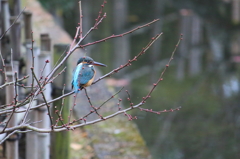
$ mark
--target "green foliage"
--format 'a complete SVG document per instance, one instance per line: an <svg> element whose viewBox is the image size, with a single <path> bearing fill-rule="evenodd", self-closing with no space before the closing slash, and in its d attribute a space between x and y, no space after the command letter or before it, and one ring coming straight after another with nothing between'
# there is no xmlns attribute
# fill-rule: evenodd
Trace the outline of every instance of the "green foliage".
<svg viewBox="0 0 240 159"><path fill-rule="evenodd" d="M223 99L221 95L212 91L212 86L216 85L216 78L213 82L213 76L207 76L204 80L196 78L193 79L189 78L181 82L177 81L172 75L174 70L171 67L168 73L153 94L150 100L146 103L145 108L156 110L161 110L173 108L180 106L182 106L181 111L170 113L163 113L159 115L143 112L136 111L135 113L138 117L137 124L139 125L140 131L146 140L149 147L155 159L160 157L163 158L177 158L183 156L179 158L216 158L220 156L224 158L237 158L237 148L240 144L236 142L238 137L234 134L238 133L236 125L237 124L235 119L236 115L231 118L232 111L236 112L237 115L240 111L239 108L225 105L228 101L227 99ZM142 82L142 86L147 79L147 76L137 82L133 82L134 90L133 94L139 98L134 100L136 103L145 94L150 87L139 87Z"/></svg>
<svg viewBox="0 0 240 159"><path fill-rule="evenodd" d="M77 4L78 1L60 0L39 0L39 1L43 6L45 8L48 10L56 9L60 9L64 11L62 12L69 12L70 9Z"/></svg>
<svg viewBox="0 0 240 159"><path fill-rule="evenodd" d="M232 14L232 4L228 2L230 1L209 0L172 0L175 7L179 9L191 9L205 20L209 22L213 23L217 26L223 29L229 29L229 27L234 27L232 26L236 24L233 24L230 18Z"/></svg>

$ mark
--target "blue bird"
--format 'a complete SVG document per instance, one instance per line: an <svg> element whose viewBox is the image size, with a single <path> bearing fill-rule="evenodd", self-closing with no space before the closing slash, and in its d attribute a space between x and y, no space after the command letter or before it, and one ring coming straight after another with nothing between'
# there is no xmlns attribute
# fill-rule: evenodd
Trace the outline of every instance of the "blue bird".
<svg viewBox="0 0 240 159"><path fill-rule="evenodd" d="M98 62L96 62L91 58L87 56L83 56L85 57L82 57L78 60L77 65L73 73L72 86L73 90L74 88L75 93L77 93L85 87L87 87L91 85L94 79L96 72L93 65L99 66L103 66L106 67L106 65Z"/></svg>

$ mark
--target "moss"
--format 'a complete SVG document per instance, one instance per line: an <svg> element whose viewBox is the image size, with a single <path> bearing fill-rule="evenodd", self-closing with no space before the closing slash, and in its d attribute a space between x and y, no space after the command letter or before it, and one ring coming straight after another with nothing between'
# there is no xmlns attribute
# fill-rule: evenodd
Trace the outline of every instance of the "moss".
<svg viewBox="0 0 240 159"><path fill-rule="evenodd" d="M102 151L115 152L120 157L121 155L126 156L130 155L134 156L138 156L141 158L148 158L149 154L149 153L141 136L136 126L132 121L128 121L127 117L122 116L118 116L103 122L95 124L97 125L91 126L86 126L85 128L92 140L92 145L101 145L106 149Z"/></svg>

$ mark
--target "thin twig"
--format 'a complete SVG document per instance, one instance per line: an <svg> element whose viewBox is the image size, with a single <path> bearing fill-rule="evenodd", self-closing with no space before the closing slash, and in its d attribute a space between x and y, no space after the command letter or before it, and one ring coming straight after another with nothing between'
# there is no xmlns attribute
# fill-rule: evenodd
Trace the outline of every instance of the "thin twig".
<svg viewBox="0 0 240 159"><path fill-rule="evenodd" d="M32 94L32 93L27 97L30 98L29 100L29 104L26 110L24 111L25 112L24 117L23 116L22 123L20 125L24 125L24 123L30 110L30 108L32 107L33 101L36 95L35 95L36 94L36 91L35 94ZM31 98L30 97L31 97Z"/></svg>
<svg viewBox="0 0 240 159"><path fill-rule="evenodd" d="M123 86L120 90L113 95L100 105L97 109L99 109L109 101L112 99L123 90L124 87Z"/></svg>
<svg viewBox="0 0 240 159"><path fill-rule="evenodd" d="M72 113L73 112L75 105L76 107L76 100L78 93L75 93L74 98L74 102L72 107L69 111L68 121L67 125L71 125L70 124Z"/></svg>
<svg viewBox="0 0 240 159"><path fill-rule="evenodd" d="M80 28L80 34L79 38L82 39L83 28L82 17L83 19L82 10L81 1L79 1L79 12L80 16L79 14L80 18L79 16L80 20L79 24Z"/></svg>
<svg viewBox="0 0 240 159"><path fill-rule="evenodd" d="M18 78L17 77L17 73L14 69L13 58L12 48L11 51L11 61L12 73L12 77L15 77L14 87L14 91L15 95L14 100L13 113L15 111L15 107L17 103L17 98L18 94L17 89L17 84Z"/></svg>
<svg viewBox="0 0 240 159"><path fill-rule="evenodd" d="M72 50L74 43L75 45L76 40L78 37L79 32L80 28L79 25L76 29L76 33L74 38L70 46L69 50ZM71 51L67 52L68 53Z"/></svg>
<svg viewBox="0 0 240 159"><path fill-rule="evenodd" d="M94 44L102 42L106 42L108 40L113 38L122 37L135 31L144 27L151 25L151 24L156 22L160 19L156 19L148 23L141 26L138 26L138 27L124 33L116 35L113 34L113 35L107 37L97 41L91 43L83 44L85 45L80 45L79 48L83 48Z"/></svg>
<svg viewBox="0 0 240 159"><path fill-rule="evenodd" d="M30 48L32 56L32 66L31 70L33 71L34 67L34 57L35 59L33 49L34 42L33 37L33 30L31 33L31 39L32 41L31 42L32 48ZM33 92L34 82L34 78L32 75L32 82L31 87L32 85L31 92Z"/></svg>
<svg viewBox="0 0 240 159"><path fill-rule="evenodd" d="M6 122L5 126L4 127L0 133L0 134L4 132L8 125L10 121L14 114L15 110L16 109L13 109L9 117Z"/></svg>
<svg viewBox="0 0 240 159"><path fill-rule="evenodd" d="M43 67L40 71L39 81L41 81L43 78L43 73L46 67L47 64L46 61Z"/></svg>
<svg viewBox="0 0 240 159"><path fill-rule="evenodd" d="M103 106L109 101L115 97L115 96L121 92L124 87L121 88L121 89L109 98L105 101L99 106L96 108L95 106L94 109L98 110ZM81 120L85 119L86 118L91 114L96 111L90 111L90 112L79 119L74 121L73 123L78 121ZM103 118L101 115L100 118Z"/></svg>
<svg viewBox="0 0 240 159"><path fill-rule="evenodd" d="M14 84L15 95L14 99L15 101L14 106L15 108L18 101L18 96L17 83L18 79L17 74L17 72L15 72L15 86Z"/></svg>
<svg viewBox="0 0 240 159"><path fill-rule="evenodd" d="M127 89L126 92L128 96L127 100L129 101L130 107L134 106L133 105L132 100L131 102L131 97Z"/></svg>
<svg viewBox="0 0 240 159"><path fill-rule="evenodd" d="M7 82L6 67L5 62L4 63L5 59L3 59L2 54L0 49L0 56L2 61L4 72L4 78L5 76L4 82Z"/></svg>
<svg viewBox="0 0 240 159"><path fill-rule="evenodd" d="M91 108L95 109L94 110L94 111L91 110L90 112L94 112L101 118L103 118L102 115L101 115L96 111L99 110L95 107L94 107L88 94L86 88L84 88L85 93Z"/></svg>
<svg viewBox="0 0 240 159"><path fill-rule="evenodd" d="M54 64L53 68L56 67L62 57L66 54L67 50L69 50L70 46L71 45L68 45L59 58L55 64Z"/></svg>
<svg viewBox="0 0 240 159"><path fill-rule="evenodd" d="M107 77L109 77L109 76L118 72L122 69L128 66L130 66L132 62L137 61L138 58L146 52L149 48L162 34L161 32L159 35L158 33L155 37L154 36L151 40L146 46L146 47L141 50L138 54L138 55L133 58L134 59L129 60L126 64L122 65L119 67L111 71L103 76L102 76L93 82L92 85Z"/></svg>
<svg viewBox="0 0 240 159"><path fill-rule="evenodd" d="M60 114L62 114L62 111L65 100L65 98L62 98L62 105L60 109ZM65 91L65 86L67 85L64 84L62 92L62 96L63 95L65 94L64 89Z"/></svg>
<svg viewBox="0 0 240 159"><path fill-rule="evenodd" d="M175 55L176 50L180 43L182 39L182 34L181 34L179 39L173 51L169 60L161 74L157 82L153 84L153 87L152 88L147 95L148 96L143 97L142 103L143 102L144 104L149 97L150 99L150 96L153 91L159 83L159 82L163 80L162 76L163 78L163 76L170 64L173 59L174 53Z"/></svg>
<svg viewBox="0 0 240 159"><path fill-rule="evenodd" d="M64 67L57 75L52 78L50 82L52 82L60 75L65 71L67 67ZM46 82L46 84L47 84L47 83Z"/></svg>
<svg viewBox="0 0 240 159"><path fill-rule="evenodd" d="M32 70L32 74L36 81L39 87L40 91L40 92L42 95L44 101L46 105L48 112L49 119L50 119L51 127L53 130L53 122L51 117L50 108L49 109L50 105L46 103L48 102L47 101L44 93L40 83L37 78L35 74L33 69L30 70Z"/></svg>
<svg viewBox="0 0 240 159"><path fill-rule="evenodd" d="M96 21L94 25L94 29L97 29L98 24L99 20L99 19L103 17L102 14L103 9L105 5L107 2L108 1L104 0L102 6L101 4L101 8L99 12L97 13L99 13L98 16L95 21ZM105 12L105 14L106 14L106 13Z"/></svg>
<svg viewBox="0 0 240 159"><path fill-rule="evenodd" d="M46 104L50 104L54 102L55 101L59 100L63 98L71 95L74 94L74 91L67 93L61 96L59 96L59 97L49 101L46 103L42 103L38 105L32 107L28 109L29 108L22 110L17 111L14 113L20 113L25 112L31 110L35 110L33 109L39 108L46 105ZM15 107L19 107L23 105L27 105L26 104L31 102L32 100L27 99L26 101L26 98L24 104L23 102L19 102L22 104L19 104ZM0 115L2 114L11 113L11 110L3 110L5 111L0 111ZM29 99L32 95L29 95L31 96L28 96Z"/></svg>
<svg viewBox="0 0 240 159"><path fill-rule="evenodd" d="M57 126L59 121L60 121L63 127L67 126L68 125L63 123L63 119L61 115L58 110L55 110L56 115L57 113L58 119L56 120L55 127ZM55 106L54 108L56 108Z"/></svg>
<svg viewBox="0 0 240 159"><path fill-rule="evenodd" d="M0 141L0 145L10 137L14 134L18 132L18 130L14 130L14 131L10 133Z"/></svg>
<svg viewBox="0 0 240 159"><path fill-rule="evenodd" d="M1 89L7 86L15 84L15 81L11 81L13 82L8 82L0 86L0 90ZM17 82L23 81L24 80L30 77L29 76L28 74L27 76L25 76L22 78L17 80Z"/></svg>
<svg viewBox="0 0 240 159"><path fill-rule="evenodd" d="M160 115L158 114L169 112L177 111L181 109L181 107L180 107L173 109L166 110L166 109L162 111L154 111L151 109L147 109L139 107L140 110L143 111L144 111L157 114Z"/></svg>
<svg viewBox="0 0 240 159"><path fill-rule="evenodd" d="M61 119L62 115L62 110L64 105L65 99L66 98L62 98L62 103L60 109L60 111L56 110L55 113L57 113L58 117L57 122L56 120L55 126L59 125L58 124L58 122L60 119L63 125L64 125L63 121L61 120L62 118ZM65 83L63 87L62 93L64 96L65 85L66 87Z"/></svg>

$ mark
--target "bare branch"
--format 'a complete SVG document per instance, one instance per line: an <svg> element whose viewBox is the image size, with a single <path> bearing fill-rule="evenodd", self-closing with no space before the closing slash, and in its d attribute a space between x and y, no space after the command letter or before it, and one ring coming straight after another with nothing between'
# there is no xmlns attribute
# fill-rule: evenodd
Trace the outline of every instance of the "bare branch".
<svg viewBox="0 0 240 159"><path fill-rule="evenodd" d="M114 34L110 36L100 40L90 43L83 45L78 46L81 48L82 48L92 45L102 42L106 42L108 40L113 38L122 37L135 31L144 27L149 26L154 23L160 20L158 19L157 19L153 20L154 21L148 23L141 26L138 26L138 27L124 33L118 35L114 35Z"/></svg>
<svg viewBox="0 0 240 159"><path fill-rule="evenodd" d="M139 51L139 54L132 59L127 62L126 64L122 65L119 67L111 71L103 76L99 78L91 84L94 84L103 79L110 76L111 75L116 73L122 69L126 67L131 65L132 62L137 61L138 58L145 53L152 44L163 34L161 32L159 35L158 33L155 37L154 36L148 44L147 44L145 48L144 47L140 53Z"/></svg>
<svg viewBox="0 0 240 159"><path fill-rule="evenodd" d="M182 36L184 35L181 34L179 39L173 51L169 60L161 74L157 82L153 84L153 87L152 88L147 95L148 96L143 97L143 101L142 101L143 103L146 102L147 99L151 97L150 96L151 94L159 83L159 82L163 80L163 76L170 64L173 59L174 53L175 55L176 50L180 43L182 39Z"/></svg>
<svg viewBox="0 0 240 159"><path fill-rule="evenodd" d="M82 12L81 1L79 1L79 12L80 16L79 14L80 18L79 16L80 22L79 21L80 30L80 34L79 38L82 39L83 28L82 30L83 26L82 19L83 17Z"/></svg>
<svg viewBox="0 0 240 159"><path fill-rule="evenodd" d="M14 134L18 132L18 130L14 130L14 131L10 133L0 141L0 145L10 137Z"/></svg>

